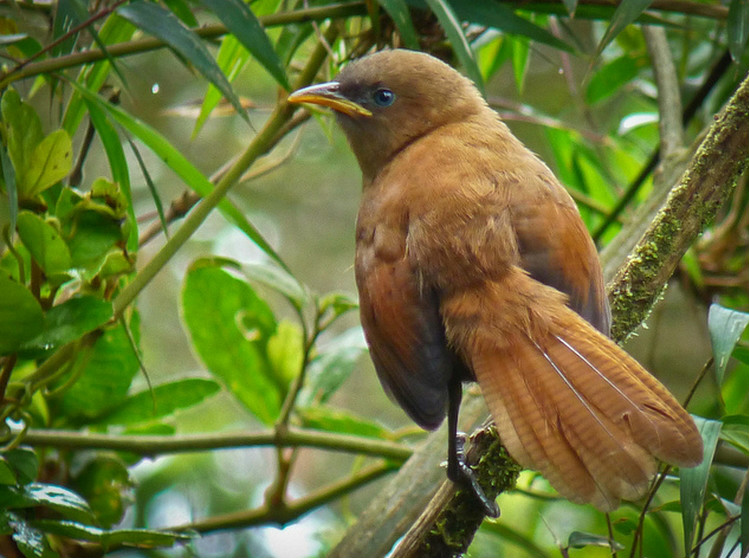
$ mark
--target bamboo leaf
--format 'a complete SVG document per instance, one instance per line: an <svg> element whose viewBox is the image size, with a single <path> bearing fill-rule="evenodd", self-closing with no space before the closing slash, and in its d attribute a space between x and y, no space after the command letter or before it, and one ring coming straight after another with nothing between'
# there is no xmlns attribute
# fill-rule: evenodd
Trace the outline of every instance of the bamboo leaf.
<svg viewBox="0 0 749 558"><path fill-rule="evenodd" d="M209 82L215 85L232 104L240 116L249 123L249 118L225 75L218 66L199 37L192 31L183 25L181 21L171 12L154 3L141 0L135 0L130 3L117 8L117 13L138 27L168 44L177 53L192 64Z"/></svg>
<svg viewBox="0 0 749 558"><path fill-rule="evenodd" d="M727 22L727 30L729 49L733 60L737 62L741 59L741 56L749 38L749 0L731 0L728 13Z"/></svg>
<svg viewBox="0 0 749 558"><path fill-rule="evenodd" d="M709 309L708 323L715 364L715 368L718 385L722 384L724 374L730 357L739 339L749 323L749 314L726 308L717 304L712 304Z"/></svg>
<svg viewBox="0 0 749 558"><path fill-rule="evenodd" d="M241 0L199 0L202 5L216 14L219 18L241 43L258 61L284 89L290 92L291 88L284 67L263 27L246 3Z"/></svg>
<svg viewBox="0 0 749 558"><path fill-rule="evenodd" d="M601 53L606 46L627 26L637 20L640 15L649 7L653 0L622 0L615 11L611 18L609 26L606 31L597 48L597 57Z"/></svg>
<svg viewBox="0 0 749 558"><path fill-rule="evenodd" d="M452 46L455 53L468 76L476 85L483 94L484 90L483 79L473 52L463 31L461 23L446 0L426 0L426 2L437 18L444 30Z"/></svg>

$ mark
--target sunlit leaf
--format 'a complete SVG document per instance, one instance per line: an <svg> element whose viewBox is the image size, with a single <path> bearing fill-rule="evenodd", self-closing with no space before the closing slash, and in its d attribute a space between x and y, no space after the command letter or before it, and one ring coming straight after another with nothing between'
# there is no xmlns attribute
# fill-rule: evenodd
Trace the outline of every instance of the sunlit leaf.
<svg viewBox="0 0 749 558"><path fill-rule="evenodd" d="M229 30L272 76L278 83L288 91L292 90L286 75L285 69L263 27L248 5L241 0L199 0L202 5L214 12Z"/></svg>
<svg viewBox="0 0 749 558"><path fill-rule="evenodd" d="M267 350L268 358L277 379L286 386L300 373L304 357L304 340L302 330L297 324L287 320L281 320L278 324L277 331L268 339Z"/></svg>
<svg viewBox="0 0 749 558"><path fill-rule="evenodd" d="M171 546L178 541L185 541L193 538L194 534L177 533L173 532L142 529L118 529L108 530L72 521L46 520L37 520L32 524L46 532L74 539L83 540L100 543L104 548L113 546L126 545L144 548L154 548L164 546Z"/></svg>
<svg viewBox="0 0 749 558"><path fill-rule="evenodd" d="M51 133L40 142L33 150L19 186L19 195L28 199L41 193L63 179L70 171L72 167L72 142L66 130L59 129Z"/></svg>
<svg viewBox="0 0 749 558"><path fill-rule="evenodd" d="M41 483L33 483L17 487L7 486L0 486L0 500L7 509L21 509L41 506L52 509L69 519L88 522L93 520L92 512L86 501L74 492L64 487Z"/></svg>
<svg viewBox="0 0 749 558"><path fill-rule="evenodd" d="M259 419L266 424L270 424L277 418L284 393L272 370L266 354L267 341L276 329L275 317L266 303L255 292L249 284L234 277L221 268L203 264L188 271L182 291L182 314L195 350L208 369Z"/></svg>
<svg viewBox="0 0 749 558"><path fill-rule="evenodd" d="M514 75L518 93L522 94L524 85L525 76L527 74L530 50L528 41L523 38L515 38L511 43L511 57Z"/></svg>
<svg viewBox="0 0 749 558"><path fill-rule="evenodd" d="M590 105L600 101L621 90L624 85L637 77L640 68L646 61L641 58L634 58L628 55L624 55L606 64L593 74L586 89L586 100Z"/></svg>
<svg viewBox="0 0 749 558"><path fill-rule="evenodd" d="M704 453L702 463L696 467L680 469L680 498L682 505L682 518L684 533L685 552L689 555L693 541L697 519L704 501L710 469L721 430L721 422L694 417L695 421L703 440Z"/></svg>
<svg viewBox="0 0 749 558"><path fill-rule="evenodd" d="M40 304L30 291L25 287L2 274L0 274L0 319L0 355L15 351L22 343L31 339L41 332L44 318Z"/></svg>
<svg viewBox="0 0 749 558"><path fill-rule="evenodd" d="M426 0L426 2L437 18L451 44L454 51L468 76L483 93L483 79L473 52L464 33L460 20L456 16L450 4L445 0Z"/></svg>
<svg viewBox="0 0 749 558"><path fill-rule="evenodd" d="M708 325L713 351L717 381L721 385L727 364L736 344L749 323L749 314L721 306L717 304L712 304L709 309L708 318Z"/></svg>
<svg viewBox="0 0 749 558"><path fill-rule="evenodd" d="M139 0L135 0L117 8L117 13L143 30L153 35L166 43L193 65L206 79L217 87L232 104L240 116L249 122L248 117L225 75L220 69L202 41L194 32L184 26L174 14L155 3Z"/></svg>

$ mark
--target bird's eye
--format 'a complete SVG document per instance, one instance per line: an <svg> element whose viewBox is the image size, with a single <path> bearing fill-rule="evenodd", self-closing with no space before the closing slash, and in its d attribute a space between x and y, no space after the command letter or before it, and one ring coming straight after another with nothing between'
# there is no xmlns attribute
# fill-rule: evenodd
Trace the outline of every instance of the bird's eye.
<svg viewBox="0 0 749 558"><path fill-rule="evenodd" d="M393 104L396 97L394 93L390 90L385 88L380 88L375 91L373 95L373 99L375 104L381 107L387 107Z"/></svg>

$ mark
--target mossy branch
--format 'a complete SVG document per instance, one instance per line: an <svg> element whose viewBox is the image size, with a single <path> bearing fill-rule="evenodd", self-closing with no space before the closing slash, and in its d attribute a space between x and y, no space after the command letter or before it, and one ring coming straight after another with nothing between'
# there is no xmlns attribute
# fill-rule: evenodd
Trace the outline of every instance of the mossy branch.
<svg viewBox="0 0 749 558"><path fill-rule="evenodd" d="M747 76L716 119L690 162L688 167L630 256L618 262L619 269L609 287L613 318L613 338L621 341L642 322L687 249L714 218L722 203L730 197L738 178L745 169L749 155L749 76ZM451 524L449 533L443 519L460 505L460 493L446 480L438 493L436 486L425 486L424 478L444 477L444 472L438 465L445 457L444 428L430 436L422 448L418 450L382 492L383 497L374 500L327 558L361 555L376 557L387 555L395 543L424 508L424 499L437 493L421 515L430 521L417 521L414 530L394 552L393 556L443 556L439 552L449 549L460 552L471 540L482 519L473 517ZM501 444L490 444L489 449L481 457L475 469L479 478L495 477L504 478L512 471L511 466L493 469L503 459ZM396 493L399 505L395 507L383 496ZM437 532L445 544L438 547L432 538ZM468 397L464 409L474 407L475 401ZM455 535L462 538L462 543L457 545Z"/></svg>

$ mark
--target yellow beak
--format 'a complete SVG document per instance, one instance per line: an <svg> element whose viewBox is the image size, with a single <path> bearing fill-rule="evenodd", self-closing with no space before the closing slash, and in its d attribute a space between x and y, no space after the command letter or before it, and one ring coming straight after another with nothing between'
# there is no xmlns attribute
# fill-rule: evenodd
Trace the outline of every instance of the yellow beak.
<svg viewBox="0 0 749 558"><path fill-rule="evenodd" d="M340 94L338 82L333 81L305 87L294 92L288 97L288 102L293 103L310 103L329 107L341 113L351 116L355 116L372 117L372 112Z"/></svg>

